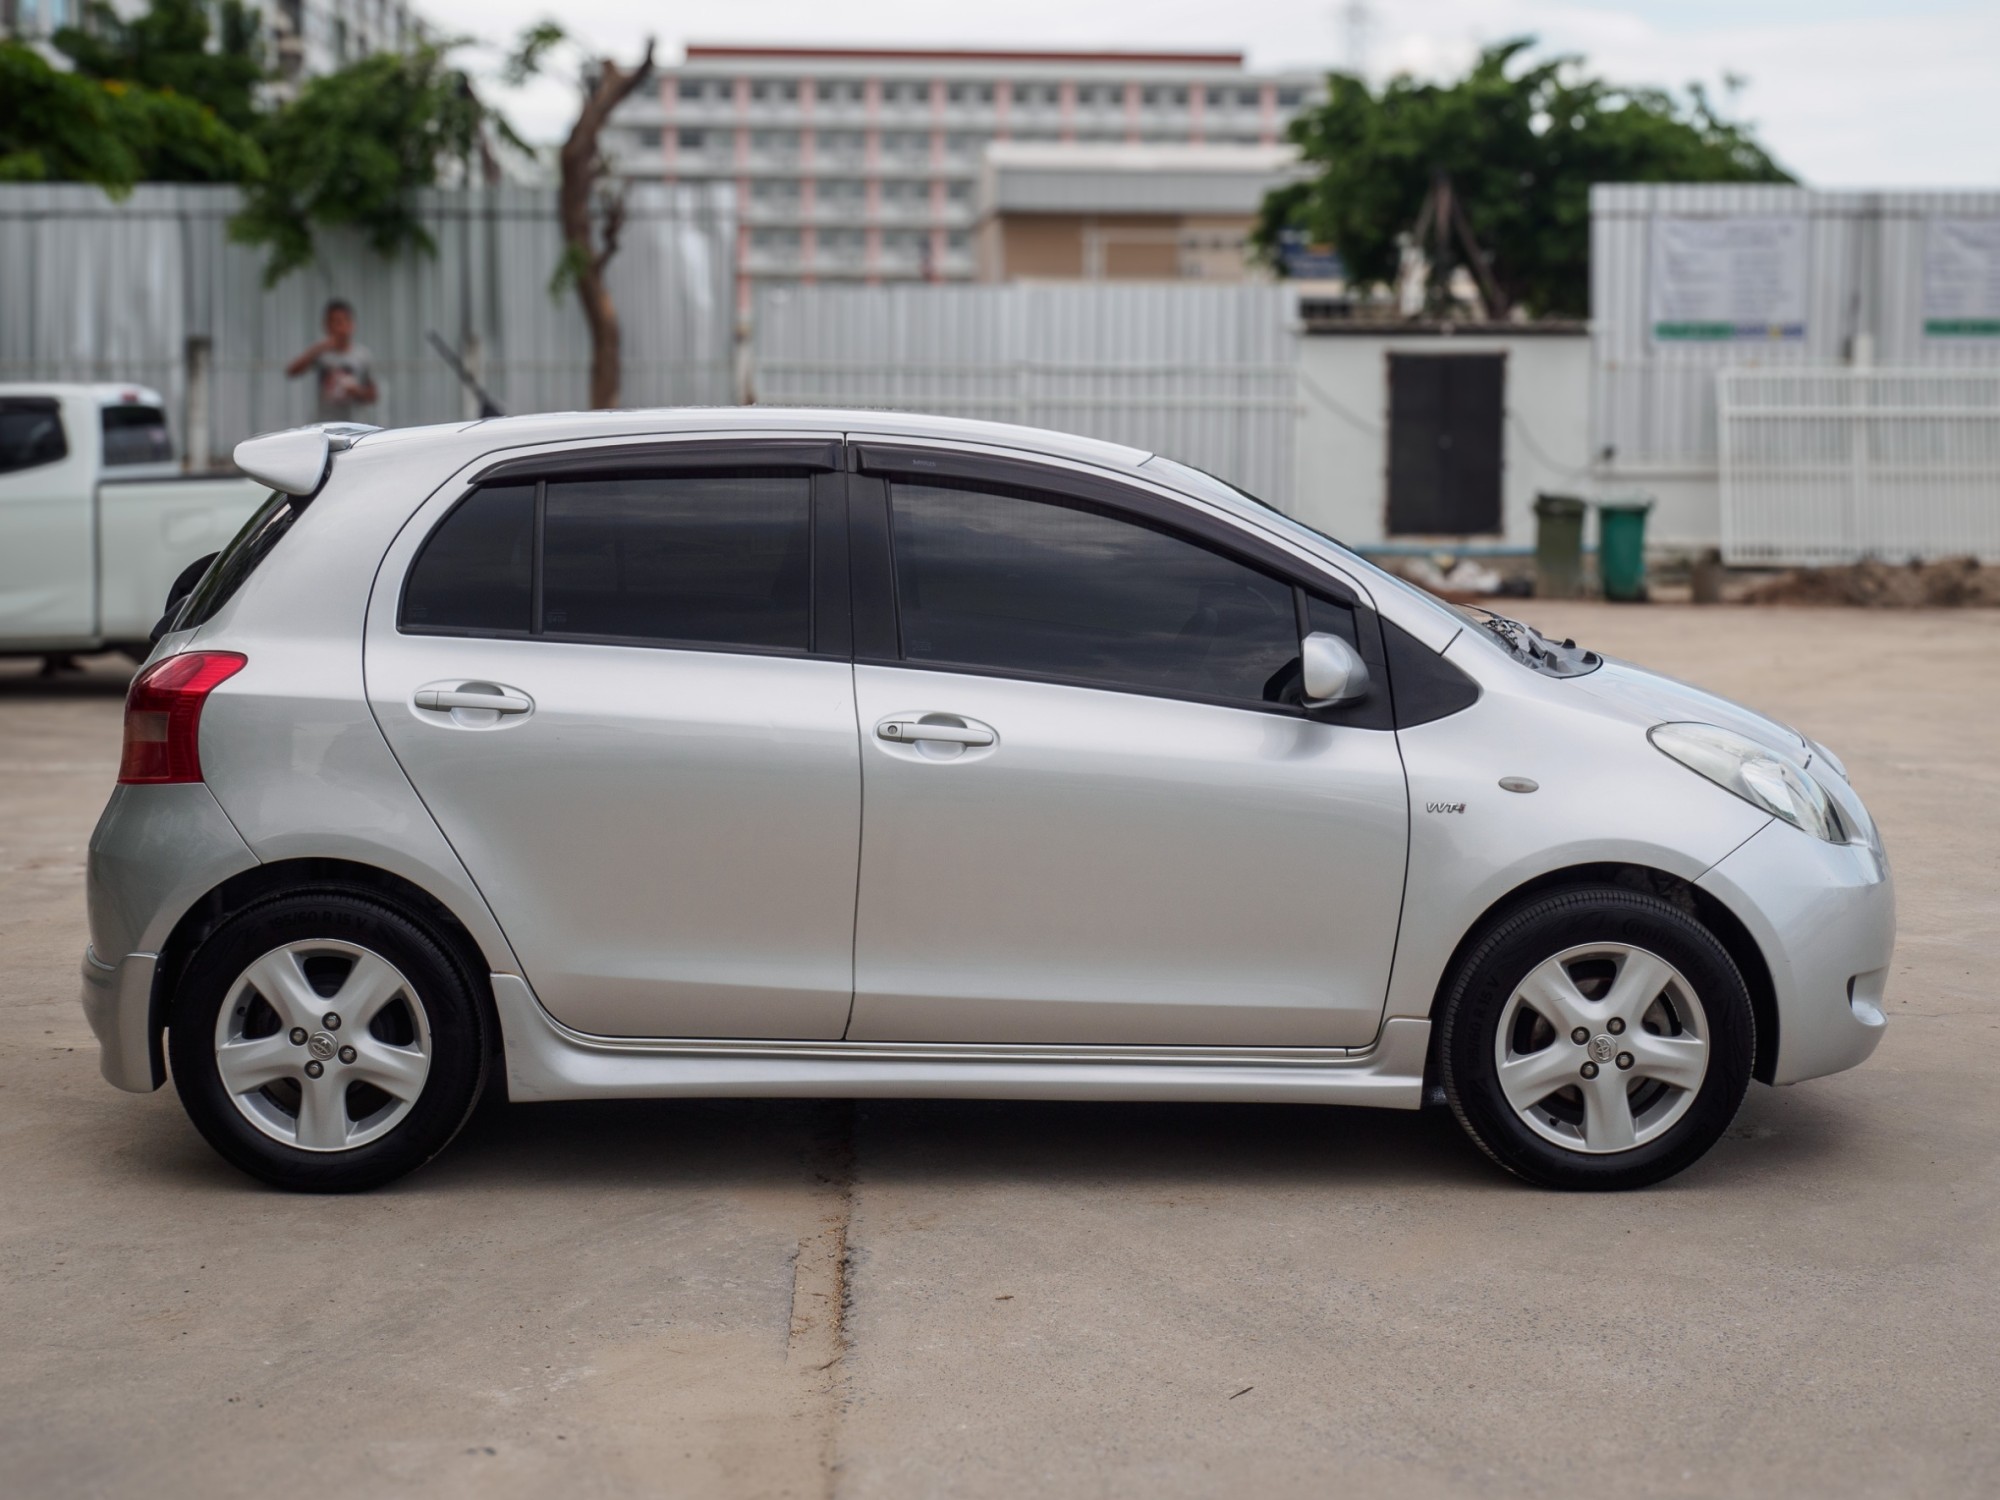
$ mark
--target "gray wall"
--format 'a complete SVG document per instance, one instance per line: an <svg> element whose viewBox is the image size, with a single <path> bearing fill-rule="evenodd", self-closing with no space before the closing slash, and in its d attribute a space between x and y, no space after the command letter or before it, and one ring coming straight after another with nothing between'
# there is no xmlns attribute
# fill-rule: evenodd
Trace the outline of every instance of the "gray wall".
<svg viewBox="0 0 2000 1500"><path fill-rule="evenodd" d="M1290 293L1279 287L1020 283L995 286L807 287L764 290L757 301L752 375L755 398L763 404L867 407L931 412L1028 424L1129 444L1195 464L1285 508L1293 501L1297 342L1290 329Z"/></svg>
<svg viewBox="0 0 2000 1500"><path fill-rule="evenodd" d="M573 409L588 403L588 338L572 294L554 301L547 287L560 250L552 190L511 186L424 193L418 210L439 252L384 260L351 234L322 234L317 263L264 290L262 250L229 243L226 226L239 201L231 187L146 185L119 202L88 186L0 185L0 380L133 381L162 389L177 425L184 417L189 339L211 340L213 385L207 424L209 451L221 458L243 437L312 419L310 380L286 381L282 365L318 336L322 303L337 294L356 305L360 340L374 355L383 395L374 419L388 426L454 420L472 414L457 381L423 339L428 328L455 345L474 344L487 388L508 412ZM625 330L623 402L630 406L725 402L733 399L733 200L726 189L640 185L632 191L630 218L610 276Z"/></svg>

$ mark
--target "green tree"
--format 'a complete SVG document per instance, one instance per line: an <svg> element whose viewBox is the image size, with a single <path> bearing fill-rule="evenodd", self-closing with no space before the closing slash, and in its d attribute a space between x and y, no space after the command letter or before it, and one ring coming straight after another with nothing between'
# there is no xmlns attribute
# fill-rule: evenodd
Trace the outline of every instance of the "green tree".
<svg viewBox="0 0 2000 1500"><path fill-rule="evenodd" d="M336 227L355 229L378 254L388 257L409 250L434 254L435 246L414 212L414 194L457 171L469 177L484 158L489 124L514 137L475 95L464 73L446 63L447 46L422 44L407 53L372 55L305 84L296 99L265 120L258 137L268 163L266 174L246 186L246 205L231 225L233 238L270 248L264 277L267 286L314 260L316 229Z"/></svg>
<svg viewBox="0 0 2000 1500"><path fill-rule="evenodd" d="M212 110L192 98L115 79L95 79L51 67L40 54L20 43L0 42L0 181L88 181L120 195L138 181L239 181L260 172L263 162L253 142L220 120Z"/></svg>
<svg viewBox="0 0 2000 1500"><path fill-rule="evenodd" d="M1331 75L1326 102L1293 121L1290 134L1316 175L1267 196L1252 241L1275 264L1281 234L1291 230L1336 248L1356 283L1392 282L1398 274L1403 237L1414 229L1441 181L1447 183L1486 258L1485 268L1502 297L1539 315L1583 316L1588 304L1588 193L1599 182L1791 182L1744 126L1721 118L1698 86L1683 100L1661 89L1617 86L1585 75L1579 59L1564 57L1513 68L1534 43L1526 37L1488 48L1463 80L1443 85L1396 77L1377 93L1352 76Z"/></svg>
<svg viewBox="0 0 2000 1500"><path fill-rule="evenodd" d="M213 9L202 0L152 0L146 12L128 21L103 0L94 0L88 7L86 27L62 27L52 38L56 48L70 58L77 72L89 78L120 81L187 98L207 107L228 127L244 134L254 129L258 113L257 90L266 77L256 13L238 0L221 0Z"/></svg>

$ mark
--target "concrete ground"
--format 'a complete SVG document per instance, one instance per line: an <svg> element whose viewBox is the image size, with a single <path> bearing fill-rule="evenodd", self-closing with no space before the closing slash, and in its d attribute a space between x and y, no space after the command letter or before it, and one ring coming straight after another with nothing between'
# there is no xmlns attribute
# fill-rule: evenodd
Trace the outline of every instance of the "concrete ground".
<svg viewBox="0 0 2000 1500"><path fill-rule="evenodd" d="M184 1119L172 1090L135 1097L105 1087L76 1001L85 839L115 771L119 685L106 669L54 686L0 674L0 1486L9 1495L1314 1495L1985 1495L2000 1489L2000 638L2000 612L1914 613L1527 605L1537 623L1767 708L1839 749L1884 827L1900 884L1902 927L1884 1046L1860 1071L1778 1092L1756 1085L1728 1138L1698 1167L1654 1191L1604 1198L1534 1192L1489 1168L1443 1112L1035 1104L702 1102L486 1108L446 1157L370 1197L311 1199L264 1191L215 1159Z"/></svg>

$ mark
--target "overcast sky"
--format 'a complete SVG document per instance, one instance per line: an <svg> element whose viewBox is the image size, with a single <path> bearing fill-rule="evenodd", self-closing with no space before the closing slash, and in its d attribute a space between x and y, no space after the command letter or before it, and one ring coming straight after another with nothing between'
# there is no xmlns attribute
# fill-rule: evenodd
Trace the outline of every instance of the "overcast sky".
<svg viewBox="0 0 2000 1500"><path fill-rule="evenodd" d="M1372 0L1362 32L1365 68L1376 79L1398 70L1445 78L1461 71L1480 45L1526 33L1539 37L1544 50L1583 53L1600 74L1615 81L1678 86L1699 79L1718 91L1725 73L1747 80L1733 105L1781 162L1810 184L1847 187L2000 186L2000 3L1968 4L1937 0L1395 0ZM419 9L442 30L504 44L524 24L551 13L596 47L631 56L651 30L664 60L677 61L686 43L1242 49L1257 68L1345 66L1354 55L1349 0L971 0L741 0L727 6L649 6L619 0L418 0ZM530 139L555 139L567 128L571 97L547 83L504 98L511 115Z"/></svg>

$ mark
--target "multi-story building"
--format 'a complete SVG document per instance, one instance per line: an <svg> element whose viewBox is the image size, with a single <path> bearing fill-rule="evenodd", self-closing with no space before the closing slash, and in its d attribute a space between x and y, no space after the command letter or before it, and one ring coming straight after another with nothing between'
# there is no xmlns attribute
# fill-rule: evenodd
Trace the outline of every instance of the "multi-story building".
<svg viewBox="0 0 2000 1500"><path fill-rule="evenodd" d="M1052 144L1271 145L1281 140L1288 120L1315 98L1324 81L1316 74L1251 75L1241 53L961 51L689 46L683 65L662 70L657 90L635 95L619 112L606 143L625 176L678 181L719 179L736 183L741 216L737 261L740 305L747 310L753 285L832 279L971 280L978 271L974 243L982 153L990 141Z"/></svg>
<svg viewBox="0 0 2000 1500"><path fill-rule="evenodd" d="M406 0L276 0L255 6L263 27L265 59L280 92L375 52L403 50L428 35L424 24ZM63 26L89 25L86 0L0 0L0 34L44 45ZM113 9L123 17L143 13L149 0L112 0Z"/></svg>
<svg viewBox="0 0 2000 1500"><path fill-rule="evenodd" d="M261 8L267 39L267 59L281 80L292 83L331 72L352 61L377 52L407 50L429 35L429 30L406 0L274 0Z"/></svg>
<svg viewBox="0 0 2000 1500"><path fill-rule="evenodd" d="M1042 145L1008 141L988 145L978 193L979 214L975 236L979 278L986 281L1027 279L1244 281L1269 274L1251 261L1250 240L1265 195L1301 176L1296 148L1290 145Z"/></svg>

